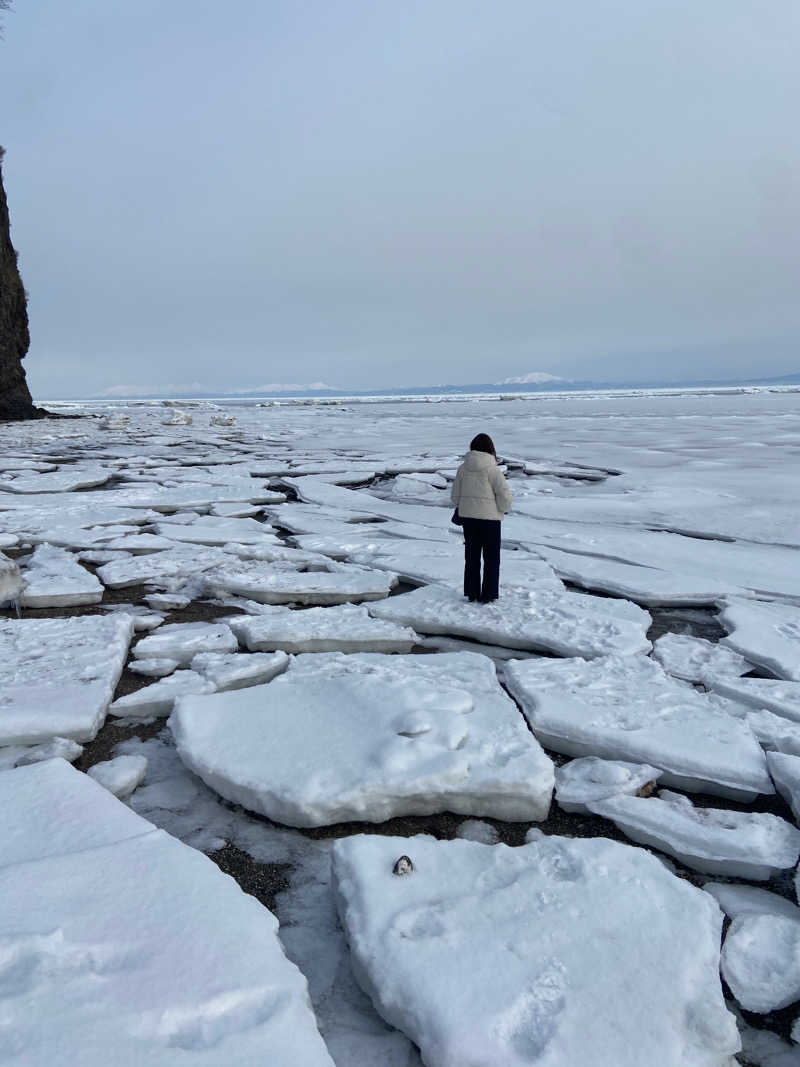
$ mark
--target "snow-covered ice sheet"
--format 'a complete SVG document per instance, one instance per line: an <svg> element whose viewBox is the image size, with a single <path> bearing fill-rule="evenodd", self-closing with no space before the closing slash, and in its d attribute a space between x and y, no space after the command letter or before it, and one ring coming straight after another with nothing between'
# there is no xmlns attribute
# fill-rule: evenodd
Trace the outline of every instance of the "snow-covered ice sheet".
<svg viewBox="0 0 800 1067"><path fill-rule="evenodd" d="M572 760L555 770L556 801L567 812L587 813L587 803L623 794L636 794L648 787L652 790L654 784L661 776L662 770L648 765L601 759L589 756Z"/></svg>
<svg viewBox="0 0 800 1067"><path fill-rule="evenodd" d="M135 659L130 662L127 669L135 673L148 677L161 678L174 672L179 666L178 660L166 657L158 658Z"/></svg>
<svg viewBox="0 0 800 1067"><path fill-rule="evenodd" d="M116 797L123 798L131 794L144 778L147 767L146 757L137 755L119 755L110 760L100 762L95 764L88 770L87 774Z"/></svg>
<svg viewBox="0 0 800 1067"><path fill-rule="evenodd" d="M191 661L191 669L204 677L219 691L234 690L267 683L287 668L289 661L287 654L281 650L270 653L228 653L206 652L198 653Z"/></svg>
<svg viewBox="0 0 800 1067"><path fill-rule="evenodd" d="M14 477L4 476L0 481L0 491L22 494L30 494L64 492L88 488L104 484L112 477L113 471L99 465L88 465L84 467L70 464L59 470L43 473L27 473Z"/></svg>
<svg viewBox="0 0 800 1067"><path fill-rule="evenodd" d="M742 656L728 648L704 639L687 635L672 633L667 633L656 640L653 646L653 655L668 674L686 681L705 683L707 679L714 677L727 677L736 678L752 670L752 665Z"/></svg>
<svg viewBox="0 0 800 1067"><path fill-rule="evenodd" d="M616 596L621 596L649 606L674 606L714 604L729 591L730 585L701 575L679 574L642 564L622 562L622 560L564 551L536 543L533 548L561 579L590 590L597 590Z"/></svg>
<svg viewBox="0 0 800 1067"><path fill-rule="evenodd" d="M548 813L553 786L553 765L523 723L515 707L497 683L493 665L486 657L465 653L407 657L376 654L323 653L297 657L286 673L265 686L206 697L185 697L178 702L169 723L181 758L201 779L227 799L288 825L317 826L352 820L380 822L399 814L428 814L445 811L515 820L542 820Z"/></svg>
<svg viewBox="0 0 800 1067"><path fill-rule="evenodd" d="M707 695L667 675L658 664L646 656L610 656L590 661L578 659L547 661L539 659L512 661L505 666L505 678L513 695L518 699L537 737L547 747L572 756L594 755L603 758L648 763L663 770L661 783L692 791L710 792L738 800L751 800L759 793L774 793L762 749L745 723L729 714Z"/></svg>
<svg viewBox="0 0 800 1067"><path fill-rule="evenodd" d="M6 771L0 774L0 809L4 813L0 825L0 867L85 850L135 837L151 831L152 826L148 821L118 802L104 788L59 757Z"/></svg>
<svg viewBox="0 0 800 1067"><path fill-rule="evenodd" d="M733 920L726 936L721 955L722 974L739 1004L748 1011L765 1013L785 1007L800 998L800 920L785 915L769 914L744 914Z"/></svg>
<svg viewBox="0 0 800 1067"><path fill-rule="evenodd" d="M242 616L230 619L229 624L241 643L252 651L280 649L290 653L338 651L349 652L410 652L418 637L413 630L371 616L364 605L345 604L337 606L310 608L300 611L278 606L258 616Z"/></svg>
<svg viewBox="0 0 800 1067"><path fill-rule="evenodd" d="M216 547L186 545L172 549L144 554L113 561L100 567L97 573L104 584L112 588L120 588L145 583L162 584L185 581L211 568L219 568L230 561L230 556Z"/></svg>
<svg viewBox="0 0 800 1067"><path fill-rule="evenodd" d="M749 708L766 709L793 721L800 723L800 683L787 681L746 677L742 678L733 678L714 675L707 678L706 685L716 693Z"/></svg>
<svg viewBox="0 0 800 1067"><path fill-rule="evenodd" d="M66 856L53 857L0 869L0 935L15 973L26 976L5 1001L0 1046L4 1057L37 1064L60 1062L95 1067L173 1066L181 1061L217 1067L263 1064L266 1049L274 1067L331 1067L332 1062L319 1035L310 1007L305 979L282 953L274 916L205 857L161 831L154 830L135 839Z"/></svg>
<svg viewBox="0 0 800 1067"><path fill-rule="evenodd" d="M109 713L117 717L138 718L165 717L171 713L177 697L189 694L207 694L215 691L215 685L201 674L189 669L179 669L153 683L117 699L109 706Z"/></svg>
<svg viewBox="0 0 800 1067"><path fill-rule="evenodd" d="M205 516L188 525L165 521L155 524L157 535L170 540L217 546L229 543L252 544L280 544L279 540L273 533L270 526L261 523L251 518L230 518L211 516Z"/></svg>
<svg viewBox="0 0 800 1067"><path fill-rule="evenodd" d="M589 810L610 820L633 841L665 851L693 870L763 882L781 871L795 866L800 854L800 830L782 818L770 814L695 807L686 796L663 789L658 795L649 798L621 795L587 801Z"/></svg>
<svg viewBox="0 0 800 1067"><path fill-rule="evenodd" d="M353 562L395 573L404 581L416 584L442 583L456 587L462 584L464 571L463 543L456 540L453 544L434 541L387 539L383 541L377 540L369 548L352 552L349 557ZM563 585L550 566L537 556L521 551L502 550L501 554L500 577L502 589L548 587L563 591Z"/></svg>
<svg viewBox="0 0 800 1067"><path fill-rule="evenodd" d="M710 882L703 885L703 889L714 897L724 912L732 919L747 915L778 915L790 918L800 922L800 908L784 897L761 888L720 882Z"/></svg>
<svg viewBox="0 0 800 1067"><path fill-rule="evenodd" d="M353 836L336 842L333 853L335 888L358 979L386 1019L409 1035L419 1046L428 1067L530 1067L563 1067L568 1064L599 1064L617 1067L728 1067L740 1044L734 1019L725 1009L718 974L721 913L709 896L672 875L649 853L601 838L587 840L547 837L519 848L420 837ZM413 861L411 874L393 875L394 862L405 853Z"/></svg>
<svg viewBox="0 0 800 1067"><path fill-rule="evenodd" d="M743 655L752 663L760 665L781 679L800 681L800 606L750 601L731 601L721 610L720 621L730 633L721 641Z"/></svg>
<svg viewBox="0 0 800 1067"><path fill-rule="evenodd" d="M80 565L72 554L63 548L41 542L24 564L23 578L26 586L19 600L23 607L57 607L95 604L102 600L104 589L97 577Z"/></svg>
<svg viewBox="0 0 800 1067"><path fill-rule="evenodd" d="M134 625L128 615L120 614L105 617L97 615L49 619L0 619L0 744L35 744L57 736L77 741L89 741L95 736L104 719L127 656Z"/></svg>
<svg viewBox="0 0 800 1067"><path fill-rule="evenodd" d="M298 570L287 566L279 569L258 561L248 564L243 562L220 567L208 575L205 586L207 595L216 596L234 594L267 604L297 603L315 605L334 605L349 602L373 601L387 597L398 580L393 574L342 565L334 572Z"/></svg>
<svg viewBox="0 0 800 1067"><path fill-rule="evenodd" d="M559 655L592 657L618 652L626 655L649 650L650 644L646 637L651 621L649 614L634 604L622 600L600 599L583 594L556 591L546 588L527 591L511 590L501 591L501 598L493 604L470 603L455 589L437 585L430 585L389 599L368 609L371 615L411 627L420 633L456 635L511 648L552 651Z"/></svg>
<svg viewBox="0 0 800 1067"><path fill-rule="evenodd" d="M769 750L766 754L768 768L778 793L782 795L791 808L796 820L800 823L800 756Z"/></svg>
<svg viewBox="0 0 800 1067"><path fill-rule="evenodd" d="M187 666L196 654L204 652L233 653L238 649L238 643L229 626L223 623L191 622L169 624L161 627L158 632L144 637L134 646L133 653L137 659L167 658L176 660L180 666Z"/></svg>

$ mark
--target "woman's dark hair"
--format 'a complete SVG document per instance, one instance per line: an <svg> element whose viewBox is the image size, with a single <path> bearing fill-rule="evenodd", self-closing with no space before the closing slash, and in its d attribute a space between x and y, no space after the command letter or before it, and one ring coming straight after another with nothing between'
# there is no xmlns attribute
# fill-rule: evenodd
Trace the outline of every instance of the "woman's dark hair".
<svg viewBox="0 0 800 1067"><path fill-rule="evenodd" d="M470 443L470 450L484 452L492 455L496 457L496 452L495 447L491 438L487 433L480 433L474 437Z"/></svg>

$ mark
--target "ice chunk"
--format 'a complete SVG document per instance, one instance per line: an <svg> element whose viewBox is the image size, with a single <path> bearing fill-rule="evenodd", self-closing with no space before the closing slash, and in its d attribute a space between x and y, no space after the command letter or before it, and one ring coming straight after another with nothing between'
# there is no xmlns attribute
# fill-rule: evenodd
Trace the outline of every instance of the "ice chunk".
<svg viewBox="0 0 800 1067"><path fill-rule="evenodd" d="M287 673L264 686L209 697L180 699L169 723L183 762L221 795L280 822L301 826L323 825L355 819L378 823L396 815L447 811L515 820L542 820L548 812L553 784L553 767L496 681L493 665L486 657L467 653L407 657L372 654L323 653L297 657Z"/></svg>
<svg viewBox="0 0 800 1067"><path fill-rule="evenodd" d="M372 618L364 605L345 604L340 606L310 608L301 612L277 606L255 617L243 616L229 620L230 627L242 643L250 650L281 649L290 653L335 651L352 652L410 652L417 639L414 631L383 620Z"/></svg>
<svg viewBox="0 0 800 1067"><path fill-rule="evenodd" d="M652 621L648 613L628 602L542 588L529 591L502 590L500 601L492 604L472 604L453 589L437 585L431 585L369 607L370 615L411 627L421 633L454 635L511 648L552 651L560 655L600 656L612 652L630 654L651 648L645 635Z"/></svg>
<svg viewBox="0 0 800 1067"><path fill-rule="evenodd" d="M752 670L752 665L737 653L726 647L700 638L672 633L667 633L658 639L653 646L653 655L669 675L691 682L705 682L710 676L730 677L735 678Z"/></svg>
<svg viewBox="0 0 800 1067"><path fill-rule="evenodd" d="M556 800L565 811L586 813L588 802L623 794L635 794L647 787L652 787L662 774L661 770L648 765L600 759L596 757L585 757L573 760L555 770Z"/></svg>
<svg viewBox="0 0 800 1067"><path fill-rule="evenodd" d="M161 678L174 672L179 666L178 660L172 658L162 657L157 658L135 659L128 664L128 670L149 677Z"/></svg>
<svg viewBox="0 0 800 1067"><path fill-rule="evenodd" d="M800 855L800 830L776 815L695 807L687 797L663 789L657 797L614 796L587 802L589 810L610 820L632 840L664 851L692 869L714 874L764 881L781 871L795 866Z"/></svg>
<svg viewBox="0 0 800 1067"><path fill-rule="evenodd" d="M57 736L81 742L91 740L102 724L126 659L133 626L130 616L122 614L105 617L97 615L49 619L0 620L0 744L35 744Z"/></svg>
<svg viewBox="0 0 800 1067"><path fill-rule="evenodd" d="M154 683L119 698L110 705L109 711L113 716L131 718L149 718L155 716L167 717L171 712L176 698L188 694L201 694L214 692L216 686L205 677L192 670L180 669Z"/></svg>
<svg viewBox="0 0 800 1067"><path fill-rule="evenodd" d="M145 756L129 755L120 755L110 760L97 763L88 770L87 774L115 796L119 798L127 797L143 781L147 767L147 760Z"/></svg>
<svg viewBox="0 0 800 1067"><path fill-rule="evenodd" d="M785 1007L800 998L800 921L787 916L772 914L745 914L733 920L724 942L721 959L722 974L739 1004L747 1010L764 1014Z"/></svg>
<svg viewBox="0 0 800 1067"><path fill-rule="evenodd" d="M10 559L0 552L0 606L15 600L19 597L24 585L18 565L15 561Z"/></svg>
<svg viewBox="0 0 800 1067"><path fill-rule="evenodd" d="M56 737L39 745L27 746L9 746L0 748L0 771L20 766L25 766L59 757L71 763L75 761L83 752L83 746L65 738Z"/></svg>
<svg viewBox="0 0 800 1067"><path fill-rule="evenodd" d="M184 666L188 665L196 654L203 652L212 652L229 653L238 650L238 643L229 626L219 623L192 622L169 624L161 627L159 631L140 640L132 651L137 659L166 658L177 660L179 665Z"/></svg>
<svg viewBox="0 0 800 1067"><path fill-rule="evenodd" d="M334 844L333 874L341 919L348 937L357 978L385 1018L419 1045L424 1061L432 1067L469 1064L473 1067L564 1067L568 1064L676 1067L727 1067L739 1044L735 1021L725 1008L718 975L721 913L709 896L671 874L649 853L605 839L543 838L521 847L372 835L347 837ZM400 878L392 873L396 860L405 853L413 861L413 872Z"/></svg>
<svg viewBox="0 0 800 1067"><path fill-rule="evenodd" d="M751 662L764 667L779 678L800 682L800 607L783 604L732 600L721 610L720 621L730 633L721 641L743 655Z"/></svg>
<svg viewBox="0 0 800 1067"><path fill-rule="evenodd" d="M766 709L793 721L800 723L800 683L758 678L742 678L738 679L713 676L708 679L707 684L713 691L740 704L759 709Z"/></svg>
<svg viewBox="0 0 800 1067"><path fill-rule="evenodd" d="M393 574L340 565L340 569L333 573L322 571L301 571L288 567L281 569L267 567L257 561L249 564L243 563L220 567L206 578L206 591L208 595L233 594L249 598L262 603L273 604L296 603L316 605L334 605L349 602L371 601L386 598L398 580Z"/></svg>
<svg viewBox="0 0 800 1067"><path fill-rule="evenodd" d="M531 659L511 662L504 667L507 684L519 701L537 737L547 747L572 756L594 755L603 758L648 763L663 770L661 783L692 791L711 792L734 799L751 800L759 793L774 793L762 749L745 723L729 714L704 693L667 675L658 664L646 656L610 656L592 661L577 659L554 661Z"/></svg>
<svg viewBox="0 0 800 1067"><path fill-rule="evenodd" d="M211 568L220 567L231 558L219 548L200 546L186 545L163 551L149 553L113 561L100 567L97 573L104 584L112 588L120 588L145 583L161 583L187 580Z"/></svg>
<svg viewBox="0 0 800 1067"><path fill-rule="evenodd" d="M791 808L796 820L800 821L800 756L770 751L766 755L769 772L772 777L778 792L783 796Z"/></svg>
<svg viewBox="0 0 800 1067"><path fill-rule="evenodd" d="M112 798L108 792L90 778L74 769L64 759L57 758L0 773L0 809L5 814L0 823L0 867L81 851L135 837L152 831L152 824Z"/></svg>
<svg viewBox="0 0 800 1067"><path fill-rule="evenodd" d="M467 840L489 845L496 844L499 839L499 834L495 827L490 824L480 820L472 819L466 819L461 823L456 831L456 837L460 839Z"/></svg>
<svg viewBox="0 0 800 1067"><path fill-rule="evenodd" d="M726 883L708 882L702 888L715 898L725 913L732 919L745 915L776 915L788 917L800 922L800 909L784 897L760 888Z"/></svg>
<svg viewBox="0 0 800 1067"><path fill-rule="evenodd" d="M251 544L281 544L270 527L251 518L230 518L207 515L188 525L165 521L156 524L155 528L158 535L173 541L180 541L213 546L220 546L228 543Z"/></svg>
<svg viewBox="0 0 800 1067"><path fill-rule="evenodd" d="M264 653L221 653L209 652L196 654L191 661L191 669L204 677L213 684L217 691L234 690L265 683L269 681L287 668L289 660L285 652L277 651L270 654Z"/></svg>
<svg viewBox="0 0 800 1067"><path fill-rule="evenodd" d="M800 756L800 723L796 723L766 710L746 714L745 721L761 744L766 750L781 752L791 755Z"/></svg>

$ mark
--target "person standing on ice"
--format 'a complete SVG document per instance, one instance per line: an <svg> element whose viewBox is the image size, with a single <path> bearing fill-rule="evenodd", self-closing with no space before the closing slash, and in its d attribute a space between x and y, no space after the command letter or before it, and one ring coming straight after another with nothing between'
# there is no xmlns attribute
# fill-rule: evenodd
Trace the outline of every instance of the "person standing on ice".
<svg viewBox="0 0 800 1067"><path fill-rule="evenodd" d="M465 565L464 572L464 595L472 602L487 603L498 599L501 533L501 520L511 507L512 497L506 481L497 463L495 447L489 434L480 433L470 442L470 450L458 470L452 487L451 498L464 532ZM481 555L483 559L483 577L481 582Z"/></svg>

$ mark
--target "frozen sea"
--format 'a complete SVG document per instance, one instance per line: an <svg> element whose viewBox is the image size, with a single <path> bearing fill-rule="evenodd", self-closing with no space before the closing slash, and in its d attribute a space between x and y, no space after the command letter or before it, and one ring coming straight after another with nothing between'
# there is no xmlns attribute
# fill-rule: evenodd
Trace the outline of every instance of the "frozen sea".
<svg viewBox="0 0 800 1067"><path fill-rule="evenodd" d="M51 405L69 417L0 427L0 784L6 817L0 833L0 935L0 1063L49 1064L69 1034L93 1033L84 1062L250 1064L268 1047L282 1065L298 1055L344 1067L466 1067L501 1064L668 1064L779 1067L800 1063L800 919L794 882L800 836L790 802L800 794L800 391L768 388L459 398L135 402ZM491 434L515 500L503 527L500 601L470 606L461 598L462 533L450 524L449 484L473 435ZM179 903L163 888L196 885L198 939L215 908L228 908L231 922L182 973ZM248 944L248 931L271 947L269 966L219 964L217 944ZM140 900L99 892L91 871L143 880ZM746 917L704 888L709 874L754 896ZM570 762L573 793L590 796L602 782L602 803L560 806L553 782ZM731 986L720 983L720 946L734 919L727 955ZM261 904L236 903L221 870ZM42 878L50 886L47 906L24 901ZM158 950L158 923L176 935L171 955ZM39 1034L25 1020L60 1004ZM83 1009L97 987L103 1026ZM116 1031L125 1032L124 1060L110 1052ZM391 873L402 852L412 861L410 873ZM76 899L91 890L91 913Z"/></svg>

